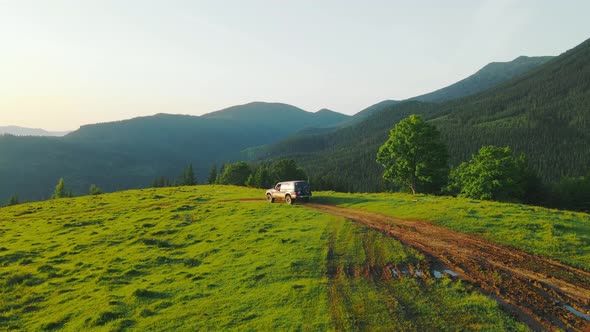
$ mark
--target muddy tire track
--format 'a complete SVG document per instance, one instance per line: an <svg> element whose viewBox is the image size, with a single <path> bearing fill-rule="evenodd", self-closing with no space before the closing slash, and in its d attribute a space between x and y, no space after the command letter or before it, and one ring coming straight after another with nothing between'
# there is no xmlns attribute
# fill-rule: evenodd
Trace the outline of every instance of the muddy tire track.
<svg viewBox="0 0 590 332"><path fill-rule="evenodd" d="M401 242L422 252L433 262L442 262L458 272L461 278L481 289L535 330L544 329L554 330L561 329L575 331L590 331L590 273L549 259L529 254L520 250L496 244L477 237L461 233L423 221L403 220L380 214L322 204L310 203L303 206L358 222L393 236Z"/></svg>

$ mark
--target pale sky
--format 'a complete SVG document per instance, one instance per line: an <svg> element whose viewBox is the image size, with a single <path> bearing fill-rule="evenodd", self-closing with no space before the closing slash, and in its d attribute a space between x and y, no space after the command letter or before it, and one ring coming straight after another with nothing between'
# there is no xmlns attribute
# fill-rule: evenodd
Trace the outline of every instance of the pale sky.
<svg viewBox="0 0 590 332"><path fill-rule="evenodd" d="M284 102L314 112L324 107L350 115L384 99L404 99L435 90L464 78L492 61L509 61L521 55L558 55L590 38L590 0L537 1L527 0L404 1L240 0L183 1L177 0L0 0L0 125L15 125L53 130L73 130L84 124L126 119L138 116L165 113L198 115L252 101Z"/></svg>

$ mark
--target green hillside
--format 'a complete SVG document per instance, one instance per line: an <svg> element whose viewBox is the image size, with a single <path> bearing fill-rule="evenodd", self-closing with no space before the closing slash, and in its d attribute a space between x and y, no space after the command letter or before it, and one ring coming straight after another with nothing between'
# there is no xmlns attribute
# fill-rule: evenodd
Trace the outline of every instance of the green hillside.
<svg viewBox="0 0 590 332"><path fill-rule="evenodd" d="M340 122L348 116L333 112L309 113L290 105L274 103L253 103L233 107L199 117L195 116L162 114L122 121L83 126L78 130L60 138L0 136L0 204L4 203L11 194L18 194L21 200L35 200L48 198L57 182L62 176L75 194L85 194L92 183L107 191L149 186L156 176L165 176L173 180L179 177L182 169L192 162L197 172L197 177L201 182L205 179L212 164L239 159L239 152L249 147L275 142L308 127L320 127Z"/></svg>
<svg viewBox="0 0 590 332"><path fill-rule="evenodd" d="M365 273L361 271L382 271L391 264L417 266L423 261L422 255L402 245L394 239L355 223L299 206L290 206L259 201L237 202L238 198L260 197L261 191L235 187L213 186L198 186L138 190L25 204L0 209L0 230L3 240L0 248L0 330L9 330L119 331L128 330L176 331L181 330L388 330L418 331L431 330L526 330L500 309L496 303L462 283L447 278L425 281L409 277L389 279L378 273Z"/></svg>
<svg viewBox="0 0 590 332"><path fill-rule="evenodd" d="M530 165L544 181L555 181L564 176L578 176L588 174L590 162L590 151L587 147L590 141L590 39L577 47L524 74L478 94L438 104L413 101L399 103L374 113L363 121L350 127L330 132L289 138L260 151L259 158L275 159L286 157L295 158L313 177L316 186L342 191L380 191L388 188L381 179L382 170L375 161L376 151L386 141L390 130L397 122L411 114L419 114L436 124L448 146L452 165L465 161L483 145L509 146L517 153L524 153L528 158Z"/></svg>

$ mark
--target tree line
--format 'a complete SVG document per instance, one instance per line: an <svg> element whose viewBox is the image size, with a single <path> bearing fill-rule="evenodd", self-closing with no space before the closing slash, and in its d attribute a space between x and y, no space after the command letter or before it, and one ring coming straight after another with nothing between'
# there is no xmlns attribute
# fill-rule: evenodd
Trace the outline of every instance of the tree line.
<svg viewBox="0 0 590 332"><path fill-rule="evenodd" d="M207 178L202 184L216 184L246 186L257 188L265 188L272 187L276 182L293 179L307 179L307 175L303 169L297 165L293 159L284 159L273 162L265 162L257 164L242 161L231 163L224 163L218 168L216 164L212 165ZM168 178L163 176L156 177L152 183L152 187L188 186L198 184L197 178L193 169L192 163L184 169L180 177L172 181Z"/></svg>
<svg viewBox="0 0 590 332"><path fill-rule="evenodd" d="M304 170L292 159L283 159L273 162L264 162L257 164L249 164L243 161L234 163L223 164L218 171L216 165L212 166L208 179L208 184L216 184L246 186L256 188L270 188L277 182L289 180L307 180L308 177Z"/></svg>

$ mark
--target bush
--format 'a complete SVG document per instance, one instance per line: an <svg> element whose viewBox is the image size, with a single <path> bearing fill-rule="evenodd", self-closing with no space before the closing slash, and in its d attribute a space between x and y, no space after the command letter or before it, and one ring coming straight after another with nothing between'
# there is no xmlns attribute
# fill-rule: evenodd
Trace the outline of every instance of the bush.
<svg viewBox="0 0 590 332"><path fill-rule="evenodd" d="M92 184L89 189L90 195L98 195L103 194L103 193L102 189L98 187L94 184Z"/></svg>
<svg viewBox="0 0 590 332"><path fill-rule="evenodd" d="M527 188L530 176L528 171L526 158L522 154L514 157L509 147L484 146L479 151L470 161L461 163L458 167L451 171L449 178L449 183L446 190L451 194L469 198L484 200L513 201L519 201L524 198Z"/></svg>

